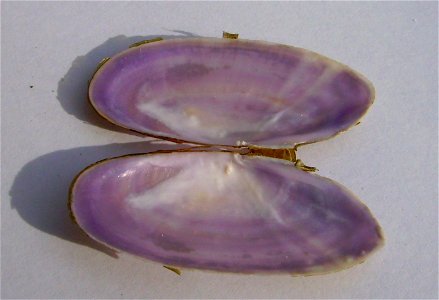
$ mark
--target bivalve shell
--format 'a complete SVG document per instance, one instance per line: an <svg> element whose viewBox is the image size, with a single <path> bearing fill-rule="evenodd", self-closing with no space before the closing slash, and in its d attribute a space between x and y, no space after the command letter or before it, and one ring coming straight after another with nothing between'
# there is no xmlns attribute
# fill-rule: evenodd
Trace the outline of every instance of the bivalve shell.
<svg viewBox="0 0 439 300"><path fill-rule="evenodd" d="M83 171L76 180L71 195L73 201L71 207L77 223L93 238L114 248L165 264L182 267L239 272L287 272L293 274L312 274L345 268L361 261L383 242L379 226L365 205L361 204L349 191L332 181L297 169L292 163L277 159L244 156L236 153L210 152L176 152L129 156L103 161Z"/></svg>
<svg viewBox="0 0 439 300"><path fill-rule="evenodd" d="M177 267L244 273L262 272L300 274L317 274L340 270L361 262L383 244L381 228L367 207L345 188L331 180L309 173L316 170L297 159L295 152L298 146L328 138L356 124L374 100L374 89L367 79L344 65L304 49L258 41L236 40L237 36L229 34L230 39L196 38L139 43L110 59L105 59L90 82L89 99L96 111L111 122L140 133L173 141L200 144L196 148L125 156L101 161L86 168L75 179L70 189L69 207L76 222L89 236L110 247L164 264L179 274Z"/></svg>
<svg viewBox="0 0 439 300"><path fill-rule="evenodd" d="M372 103L374 92L371 84L363 77L344 65L304 49L258 41L205 38L177 39L150 43L129 49L110 59L98 70L90 84L89 97L97 112L115 124L146 134L204 144L223 145L235 145L241 141L260 146L279 147L325 139L354 125Z"/></svg>

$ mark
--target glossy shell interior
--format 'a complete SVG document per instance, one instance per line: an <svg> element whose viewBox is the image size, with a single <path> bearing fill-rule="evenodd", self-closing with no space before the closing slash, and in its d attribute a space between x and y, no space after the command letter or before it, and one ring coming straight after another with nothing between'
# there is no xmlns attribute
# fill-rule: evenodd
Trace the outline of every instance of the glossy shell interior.
<svg viewBox="0 0 439 300"><path fill-rule="evenodd" d="M366 256L381 245L382 239L379 226L366 206L361 203L347 190L331 180L299 170L286 161L261 157L251 157L225 152L173 152L175 153L136 155L107 160L96 164L83 171L77 178L71 190L71 209L77 222L91 237L114 248L168 265L183 267L235 272L281 272L293 274L307 274L322 273L346 268L364 260Z"/></svg>
<svg viewBox="0 0 439 300"><path fill-rule="evenodd" d="M223 145L238 145L244 142L255 145L274 147L289 147L295 144L318 141L332 136L356 123L373 101L374 93L372 86L367 80L344 65L304 49L258 41L205 38L192 38L159 41L132 48L113 57L98 70L91 82L89 92L90 101L99 114L116 124L142 133L204 144Z"/></svg>

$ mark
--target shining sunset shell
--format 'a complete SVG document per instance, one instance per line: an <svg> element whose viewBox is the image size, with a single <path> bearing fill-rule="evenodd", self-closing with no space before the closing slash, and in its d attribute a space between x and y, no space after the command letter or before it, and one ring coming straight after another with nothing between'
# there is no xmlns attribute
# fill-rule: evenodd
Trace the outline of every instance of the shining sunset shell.
<svg viewBox="0 0 439 300"><path fill-rule="evenodd" d="M112 58L101 67L91 81L89 92L90 101L99 114L116 124L143 133L204 144L223 145L236 145L243 141L253 145L277 147L325 139L354 125L372 103L374 95L373 89L366 79L344 65L304 49L258 41L205 38L179 39L156 42L128 49Z"/></svg>
<svg viewBox="0 0 439 300"><path fill-rule="evenodd" d="M175 152L128 156L104 161L84 170L77 179L71 193L72 201L71 208L77 222L91 237L111 247L168 265L233 272L285 272L293 274L307 274L345 268L362 261L383 242L379 226L366 206L345 188L328 179L299 170L290 163L282 160L262 157L251 157L233 153L209 152Z"/></svg>
<svg viewBox="0 0 439 300"><path fill-rule="evenodd" d="M92 238L110 247L163 264L178 273L177 267L244 273L268 272L309 275L337 271L360 263L384 243L380 226L366 206L340 184L308 172L316 170L296 159L295 149L298 145L326 139L351 127L364 115L374 99L374 88L364 77L342 64L305 49L258 41L205 38L158 40L146 44L141 43L104 61L90 81L89 100L96 111L112 123L146 135L176 141L215 147L131 155L104 160L87 167L74 180L70 190L69 207L76 223Z"/></svg>

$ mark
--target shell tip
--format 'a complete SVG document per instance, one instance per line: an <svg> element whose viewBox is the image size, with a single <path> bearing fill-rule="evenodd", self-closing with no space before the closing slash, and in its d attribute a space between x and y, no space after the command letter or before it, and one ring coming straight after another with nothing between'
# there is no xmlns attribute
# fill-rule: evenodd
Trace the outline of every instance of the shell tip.
<svg viewBox="0 0 439 300"><path fill-rule="evenodd" d="M223 38L230 39L238 39L239 35L238 33L231 33L224 31L223 32Z"/></svg>
<svg viewBox="0 0 439 300"><path fill-rule="evenodd" d="M161 37L156 37L156 38L145 40L140 41L132 44L128 47L130 48L137 47L142 45L155 42L161 41L164 39Z"/></svg>
<svg viewBox="0 0 439 300"><path fill-rule="evenodd" d="M307 172L315 172L319 170L317 168L305 165L300 159L297 159L295 163L295 166L300 169Z"/></svg>
<svg viewBox="0 0 439 300"><path fill-rule="evenodd" d="M175 267L164 265L163 266L163 267L171 271L180 276L181 276L181 270Z"/></svg>

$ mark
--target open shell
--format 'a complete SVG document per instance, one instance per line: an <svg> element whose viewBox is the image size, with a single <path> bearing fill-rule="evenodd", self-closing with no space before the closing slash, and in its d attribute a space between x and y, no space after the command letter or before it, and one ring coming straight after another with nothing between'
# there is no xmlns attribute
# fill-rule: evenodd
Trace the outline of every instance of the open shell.
<svg viewBox="0 0 439 300"><path fill-rule="evenodd" d="M96 111L111 122L138 132L175 141L216 146L204 151L183 150L126 156L102 161L88 167L77 176L71 186L69 207L76 222L91 237L113 248L172 266L234 272L277 272L295 274L317 274L340 270L361 262L383 243L381 229L366 206L344 187L328 179L305 172L314 170L295 158L295 146L328 138L354 125L372 103L375 91L366 79L344 65L304 49L258 41L202 38L158 41L131 48L106 61L97 71L90 82L89 99Z"/></svg>

